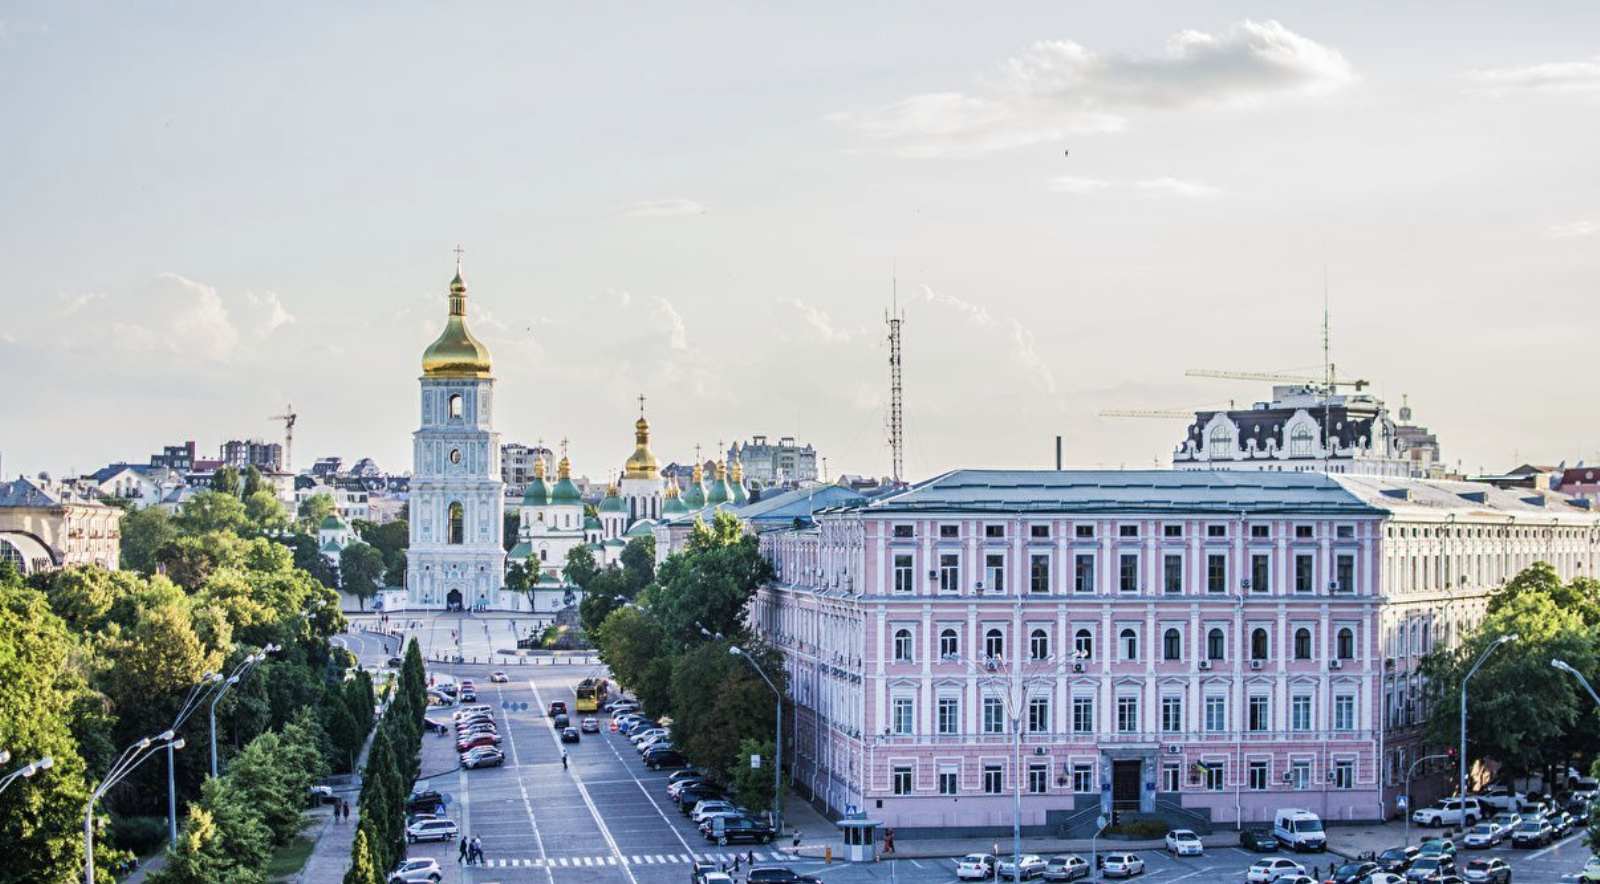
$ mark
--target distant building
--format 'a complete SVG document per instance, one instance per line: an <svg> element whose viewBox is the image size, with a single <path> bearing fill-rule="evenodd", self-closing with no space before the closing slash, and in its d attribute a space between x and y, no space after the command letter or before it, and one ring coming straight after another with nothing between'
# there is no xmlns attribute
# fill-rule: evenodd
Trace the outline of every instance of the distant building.
<svg viewBox="0 0 1600 884"><path fill-rule="evenodd" d="M1411 477L1413 463L1397 444L1396 427L1382 401L1368 394L1327 394L1323 388L1305 385L1275 386L1271 402L1257 402L1251 409L1197 412L1184 440L1173 454L1172 465L1175 470L1204 470L1304 472Z"/></svg>
<svg viewBox="0 0 1600 884"><path fill-rule="evenodd" d="M280 471L283 465L282 444L253 440L230 440L222 444L220 453L223 466L232 467L240 473L245 472L252 465L263 471Z"/></svg>
<svg viewBox="0 0 1600 884"><path fill-rule="evenodd" d="M553 454L550 449L540 446L529 446L519 443L503 443L501 447L501 477L506 487L506 493L508 497L520 498L526 491L528 485L533 478L535 462L542 459L548 462L553 462Z"/></svg>
<svg viewBox="0 0 1600 884"><path fill-rule="evenodd" d="M1412 411L1407 400L1403 398L1399 414L1400 421L1395 427L1395 441L1398 452L1410 462L1411 476L1419 478L1446 478L1438 438L1425 427L1418 426L1412 423Z"/></svg>
<svg viewBox="0 0 1600 884"><path fill-rule="evenodd" d="M195 442L191 440L179 445L174 445L165 446L161 454L152 455L150 459L150 466L165 467L182 473L186 473L195 469L196 457L196 447Z"/></svg>
<svg viewBox="0 0 1600 884"><path fill-rule="evenodd" d="M105 497L126 500L136 507L141 509L161 503L169 494L187 484L182 473L163 466L151 466L140 464L117 463L110 465L83 478L88 485Z"/></svg>
<svg viewBox="0 0 1600 884"><path fill-rule="evenodd" d="M818 480L817 453L811 445L800 446L792 436L782 436L774 446L765 435L755 435L749 442L742 445L735 443L728 452L728 460L742 462L745 480L765 486L784 485L792 486Z"/></svg>
<svg viewBox="0 0 1600 884"><path fill-rule="evenodd" d="M98 501L42 477L37 480L22 478L9 482L0 482L0 559L8 560L24 575L80 564L89 564L116 571L119 566L121 509Z"/></svg>
<svg viewBox="0 0 1600 884"><path fill-rule="evenodd" d="M314 495L324 494L332 497L337 514L346 521L358 519L370 520L370 492L361 482L319 482L309 477L297 477L294 498L294 508L297 513L301 504Z"/></svg>
<svg viewBox="0 0 1600 884"><path fill-rule="evenodd" d="M310 471L311 475L321 478L325 477L336 476L342 473L343 457L333 456L318 458L314 463Z"/></svg>
<svg viewBox="0 0 1600 884"><path fill-rule="evenodd" d="M1580 462L1576 467L1567 469L1561 473L1556 490L1563 494L1600 503L1600 469L1593 466L1586 466Z"/></svg>

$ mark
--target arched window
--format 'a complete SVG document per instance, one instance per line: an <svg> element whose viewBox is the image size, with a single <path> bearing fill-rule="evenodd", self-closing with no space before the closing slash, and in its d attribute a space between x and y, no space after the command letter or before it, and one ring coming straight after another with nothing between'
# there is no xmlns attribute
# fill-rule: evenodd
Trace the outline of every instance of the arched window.
<svg viewBox="0 0 1600 884"><path fill-rule="evenodd" d="M1212 628L1207 635L1207 659L1213 661L1220 661L1226 659L1226 643L1223 631L1219 628Z"/></svg>
<svg viewBox="0 0 1600 884"><path fill-rule="evenodd" d="M1181 634L1177 628L1169 628L1163 634L1163 660L1174 661L1181 659Z"/></svg>
<svg viewBox="0 0 1600 884"><path fill-rule="evenodd" d="M1074 637L1074 650L1077 656L1084 660L1091 659L1093 654L1093 640L1092 633L1087 629L1078 629Z"/></svg>
<svg viewBox="0 0 1600 884"><path fill-rule="evenodd" d="M1311 457L1314 453L1314 433L1310 427L1304 424L1296 425L1291 431L1289 448L1291 457Z"/></svg>
<svg viewBox="0 0 1600 884"><path fill-rule="evenodd" d="M895 662L910 662L913 658L913 639L910 631L903 628L896 631L893 638L893 650Z"/></svg>
<svg viewBox="0 0 1600 884"><path fill-rule="evenodd" d="M1124 628L1119 634L1119 642L1123 661L1136 661L1138 657L1138 638L1134 630L1130 628Z"/></svg>
<svg viewBox="0 0 1600 884"><path fill-rule="evenodd" d="M1251 632L1250 654L1252 660L1268 660L1268 635L1266 629L1258 628Z"/></svg>
<svg viewBox="0 0 1600 884"><path fill-rule="evenodd" d="M1217 426L1211 433L1209 437L1208 452L1212 459L1227 457L1232 457L1234 449L1233 435L1226 426Z"/></svg>
<svg viewBox="0 0 1600 884"><path fill-rule="evenodd" d="M959 655L959 640L957 632L953 629L947 628L941 631L939 641L940 655L944 658L950 658Z"/></svg>
<svg viewBox="0 0 1600 884"><path fill-rule="evenodd" d="M999 659L1004 656L1004 640L1002 632L996 628L990 628L985 635L985 654L987 658Z"/></svg>
<svg viewBox="0 0 1600 884"><path fill-rule="evenodd" d="M1037 661L1047 659L1050 655L1050 644L1048 635L1044 629L1036 628L1030 634L1030 641L1029 645L1030 659Z"/></svg>
<svg viewBox="0 0 1600 884"><path fill-rule="evenodd" d="M1305 628L1298 628L1294 636L1294 659L1299 660L1309 660L1312 656L1312 639L1310 631Z"/></svg>
<svg viewBox="0 0 1600 884"><path fill-rule="evenodd" d="M464 511L461 502L454 502L449 505L448 516L448 543L456 545L464 544Z"/></svg>
<svg viewBox="0 0 1600 884"><path fill-rule="evenodd" d="M1336 652L1339 660L1352 660L1354 655L1354 638L1353 631L1349 628L1341 628L1337 634L1336 645Z"/></svg>
<svg viewBox="0 0 1600 884"><path fill-rule="evenodd" d="M452 394L448 400L448 416L453 419L460 419L462 416L462 396L459 394Z"/></svg>

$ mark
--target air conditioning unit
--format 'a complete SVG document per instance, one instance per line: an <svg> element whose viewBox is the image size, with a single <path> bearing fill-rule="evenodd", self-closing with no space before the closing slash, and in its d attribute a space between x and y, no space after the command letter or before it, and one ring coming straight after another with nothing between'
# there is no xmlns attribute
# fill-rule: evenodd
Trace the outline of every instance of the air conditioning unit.
<svg viewBox="0 0 1600 884"><path fill-rule="evenodd" d="M1033 754L1036 756L1044 756L1048 754L1048 750L1044 747L1035 747Z"/></svg>
<svg viewBox="0 0 1600 884"><path fill-rule="evenodd" d="M998 662L993 658L986 658L984 665L985 669L990 672L996 672L999 668Z"/></svg>
<svg viewBox="0 0 1600 884"><path fill-rule="evenodd" d="M1342 661L1338 659L1333 659L1329 661L1329 669L1340 669L1342 666Z"/></svg>
<svg viewBox="0 0 1600 884"><path fill-rule="evenodd" d="M1074 662L1073 667L1073 671L1076 673L1081 673L1085 671L1085 664L1082 662Z"/></svg>
<svg viewBox="0 0 1600 884"><path fill-rule="evenodd" d="M975 584L976 592L981 595L984 591L984 585L982 581L980 581Z"/></svg>
<svg viewBox="0 0 1600 884"><path fill-rule="evenodd" d="M1208 671L1212 669L1212 661L1208 659L1201 659L1198 664L1198 668L1203 671Z"/></svg>
<svg viewBox="0 0 1600 884"><path fill-rule="evenodd" d="M1178 755L1182 753L1182 747L1177 745L1167 745L1167 753L1170 755Z"/></svg>
<svg viewBox="0 0 1600 884"><path fill-rule="evenodd" d="M1259 660L1250 661L1252 670L1261 670L1263 667L1263 661Z"/></svg>

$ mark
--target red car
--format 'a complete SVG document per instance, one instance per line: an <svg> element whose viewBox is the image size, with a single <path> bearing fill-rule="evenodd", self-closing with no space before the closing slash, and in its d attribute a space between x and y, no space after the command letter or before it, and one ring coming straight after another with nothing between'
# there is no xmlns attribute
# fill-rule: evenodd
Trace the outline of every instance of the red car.
<svg viewBox="0 0 1600 884"><path fill-rule="evenodd" d="M480 734L469 739L458 741L457 746L459 752L465 752L472 749L484 746L494 746L499 744L503 741L498 734Z"/></svg>

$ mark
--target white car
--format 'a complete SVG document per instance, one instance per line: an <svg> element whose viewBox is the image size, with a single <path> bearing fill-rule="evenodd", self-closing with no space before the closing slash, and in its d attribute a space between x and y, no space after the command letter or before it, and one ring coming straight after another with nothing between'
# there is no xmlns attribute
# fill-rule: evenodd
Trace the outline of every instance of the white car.
<svg viewBox="0 0 1600 884"><path fill-rule="evenodd" d="M1249 867L1246 877L1247 884L1267 884L1287 876L1306 875L1305 867L1291 859L1280 857L1269 857L1258 860Z"/></svg>
<svg viewBox="0 0 1600 884"><path fill-rule="evenodd" d="M1048 859L1043 876L1046 881L1064 881L1069 882L1081 877L1090 877L1092 870L1088 862L1078 855L1059 855Z"/></svg>
<svg viewBox="0 0 1600 884"><path fill-rule="evenodd" d="M1127 878L1137 874L1143 874L1145 870L1145 862L1135 854L1129 853L1115 853L1107 856L1102 864L1102 871L1105 877L1120 877Z"/></svg>
<svg viewBox="0 0 1600 884"><path fill-rule="evenodd" d="M1197 856L1202 855L1204 850L1203 843L1197 834L1191 830L1178 829L1168 832L1165 838L1165 849L1175 856Z"/></svg>
<svg viewBox="0 0 1600 884"><path fill-rule="evenodd" d="M736 809L733 803L725 801L712 800L696 802L691 818L696 825L706 820L711 814L726 811L732 811Z"/></svg>
<svg viewBox="0 0 1600 884"><path fill-rule="evenodd" d="M1462 802L1459 798L1448 798L1428 807L1420 808L1412 813L1411 822L1426 826L1456 826L1461 824ZM1476 798L1467 798L1465 812L1467 825L1472 825L1485 816L1482 808Z"/></svg>
<svg viewBox="0 0 1600 884"><path fill-rule="evenodd" d="M452 841L458 836L458 827L455 821L447 819L431 819L418 821L410 825L406 831L407 840L412 843L428 840Z"/></svg>
<svg viewBox="0 0 1600 884"><path fill-rule="evenodd" d="M1493 822L1477 824L1463 836L1462 842L1464 847L1480 849L1489 848L1498 844L1504 839L1506 832L1501 826Z"/></svg>
<svg viewBox="0 0 1600 884"><path fill-rule="evenodd" d="M959 880L985 880L994 877L997 863L995 856L979 853L973 853L965 856L958 860L956 866L956 875Z"/></svg>
<svg viewBox="0 0 1600 884"><path fill-rule="evenodd" d="M633 744L638 745L648 739L660 736L664 736L668 733L666 729L662 728L648 728L629 735L629 739Z"/></svg>
<svg viewBox="0 0 1600 884"><path fill-rule="evenodd" d="M406 859L387 877L388 884L436 884L442 879L442 871L437 861L430 858Z"/></svg>
<svg viewBox="0 0 1600 884"><path fill-rule="evenodd" d="M1031 854L1018 856L1015 862L1010 858L1003 859L998 866L997 875L1004 880L1018 880L1017 865L1021 868L1020 880L1027 880L1042 875L1046 867L1046 862L1041 856Z"/></svg>

